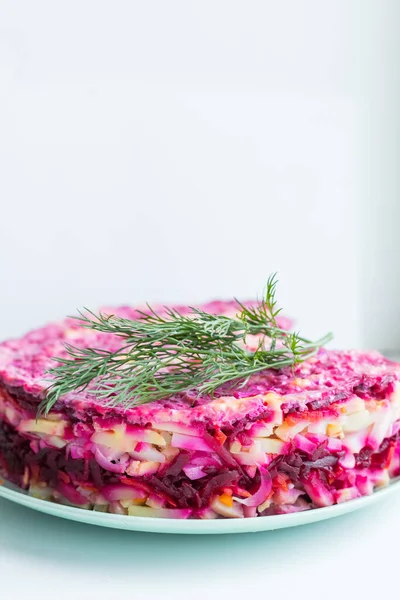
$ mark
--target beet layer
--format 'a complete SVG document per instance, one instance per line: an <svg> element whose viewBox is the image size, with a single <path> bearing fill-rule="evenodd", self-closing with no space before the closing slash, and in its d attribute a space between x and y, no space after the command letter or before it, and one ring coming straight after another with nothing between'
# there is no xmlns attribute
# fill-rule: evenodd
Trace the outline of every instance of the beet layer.
<svg viewBox="0 0 400 600"><path fill-rule="evenodd" d="M288 513L327 506L369 494L400 474L400 366L375 352L320 350L315 356L291 368L263 371L243 382L221 386L212 397L192 390L140 406L109 406L95 394L95 386L63 395L47 416L37 418L37 406L46 393L47 370L54 365L53 356L64 357L66 343L82 348L95 347L113 351L121 348L121 338L87 330L73 318L31 332L19 339L0 343L0 470L3 476L38 498L66 503L84 508L126 515L171 518L243 518ZM214 302L200 307L207 312L232 316L237 310L235 303ZM130 319L139 318L139 314L132 306L103 310ZM279 324L287 329L289 322L282 317ZM190 311L187 307L177 307L184 315Z"/></svg>

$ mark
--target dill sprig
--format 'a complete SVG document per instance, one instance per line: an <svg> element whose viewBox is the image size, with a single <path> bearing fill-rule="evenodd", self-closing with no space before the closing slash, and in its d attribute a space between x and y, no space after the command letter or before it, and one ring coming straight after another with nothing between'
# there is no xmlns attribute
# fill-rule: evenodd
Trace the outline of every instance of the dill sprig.
<svg viewBox="0 0 400 600"><path fill-rule="evenodd" d="M140 312L140 317L135 321L112 315L96 314L86 309L78 318L82 327L121 337L123 344L116 352L98 348L80 348L65 344L67 358L54 358L58 364L47 372L53 380L38 410L47 413L61 397L68 392L85 390L105 400L108 406L121 405L125 408L146 403L194 389L200 394L211 394L222 385L234 382L244 385L252 375L268 369L278 369L299 363L315 354L317 350L331 339L331 333L315 342L305 339L295 332L289 332L278 327L277 318L281 309L277 309L275 295L277 280L274 274L268 280L264 297L257 305L248 307L236 300L238 307L236 318L210 314L195 308L186 316L173 309L167 309L164 315L157 314L149 305L149 312ZM245 346L249 335L258 336L258 346L253 352Z"/></svg>

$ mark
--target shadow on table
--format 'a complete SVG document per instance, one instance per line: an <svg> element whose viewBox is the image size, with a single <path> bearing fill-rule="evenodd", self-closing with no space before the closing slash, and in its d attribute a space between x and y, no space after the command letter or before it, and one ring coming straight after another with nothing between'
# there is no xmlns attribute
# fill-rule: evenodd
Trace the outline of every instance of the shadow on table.
<svg viewBox="0 0 400 600"><path fill-rule="evenodd" d="M259 533L205 536L152 534L117 530L82 524L42 514L0 498L0 546L33 561L45 559L48 569L59 564L81 568L88 567L104 571L115 572L157 569L157 577L165 573L197 563L214 569L229 560L230 564L244 570L247 565L253 569L255 561L267 569L269 557L274 564L290 565L290 561L309 560L317 554L323 553L329 535L329 542L335 542L340 552L340 542L344 543L352 536L361 535L368 523L379 518L380 511L385 509L386 501L379 505L327 521L293 528Z"/></svg>

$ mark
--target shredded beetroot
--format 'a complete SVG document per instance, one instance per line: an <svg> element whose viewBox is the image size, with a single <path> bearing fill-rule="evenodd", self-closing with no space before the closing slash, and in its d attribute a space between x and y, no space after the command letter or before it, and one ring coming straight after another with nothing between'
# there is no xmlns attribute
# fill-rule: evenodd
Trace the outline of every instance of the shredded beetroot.
<svg viewBox="0 0 400 600"><path fill-rule="evenodd" d="M88 500L78 492L74 494L76 487L83 485L99 492L106 486L123 483L143 490L148 494L159 494L171 508L187 508L198 510L208 506L212 497L230 489L236 494L235 490L243 490L243 494L254 496L260 488L260 476L258 471L253 478L244 475L242 467L238 465L228 450L206 432L206 441L214 447L219 458L210 458L209 453L195 452L181 452L169 465L165 471L136 478L104 470L94 459L76 459L66 456L65 449L42 448L35 452L30 441L24 438L9 425L3 422L0 428L0 464L8 474L8 478L22 487L26 464L35 479L47 482L75 504L84 504ZM343 454L341 450L328 450L326 443L318 443L316 438L308 447L309 453L297 447L295 443L291 444L287 455L280 455L272 460L265 471L263 498L267 495L268 488L264 485L271 477L274 490L288 491L288 484L293 485L304 494L303 502L314 502L321 506L330 500L335 491L349 487L346 470L337 463ZM384 441L376 452L366 445L356 456L356 468L384 469L388 467L398 446L400 433ZM182 468L192 461L201 465L204 476L195 480L189 479ZM268 514L272 511L279 512L279 507L268 509L262 514ZM259 501L257 495L252 501Z"/></svg>
<svg viewBox="0 0 400 600"><path fill-rule="evenodd" d="M49 417L35 417L39 402L46 397L46 371L54 365L53 356L64 356L65 342L72 341L80 348L96 347L104 351L118 351L124 342L119 336L106 335L93 329L89 337L75 320L68 319L31 332L19 339L0 343L0 471L6 478L40 496L88 507L104 506L100 509L122 514L130 513L157 514L163 509L168 516L203 518L255 516L261 514L288 513L316 506L325 506L372 492L377 485L400 472L400 420L392 409L400 391L400 366L373 352L319 350L312 359L281 369L267 369L244 380L227 383L209 395L193 389L142 405L113 405L96 393L96 384L61 396ZM214 302L204 306L204 311L225 316L238 308L236 303ZM140 318L140 313L132 307L106 308L104 314L114 314L130 319ZM373 402L365 404L365 411L348 419L364 403L356 396ZM181 314L189 314L189 307L175 307ZM376 400L383 400L378 410L374 410ZM284 318L280 326L287 327Z"/></svg>
<svg viewBox="0 0 400 600"><path fill-rule="evenodd" d="M258 464L259 477L260 481L258 489L253 495L243 500L237 500L242 504L250 508L255 508L267 500L272 490L272 480L270 475L268 471L262 466Z"/></svg>
<svg viewBox="0 0 400 600"><path fill-rule="evenodd" d="M105 482L101 472L102 470L98 464L93 458L89 462L89 466L91 478L95 486L99 489L104 486Z"/></svg>
<svg viewBox="0 0 400 600"><path fill-rule="evenodd" d="M309 468L318 469L325 469L333 466L337 464L338 460L338 456L330 455L313 461L304 461L303 464Z"/></svg>
<svg viewBox="0 0 400 600"><path fill-rule="evenodd" d="M248 418L238 420L229 427L225 425L224 430L225 435L232 438L235 437L245 429L249 422ZM271 410L266 408L266 409L257 415L256 419L257 421L262 420L268 422L271 418L273 414Z"/></svg>
<svg viewBox="0 0 400 600"><path fill-rule="evenodd" d="M222 460L224 464L231 467L238 468L239 466L237 462L231 454L225 447L220 445L216 439L208 432L204 432L203 437L206 442L216 453Z"/></svg>
<svg viewBox="0 0 400 600"><path fill-rule="evenodd" d="M328 442L329 441L325 440L323 442L319 444L317 448L315 449L311 455L311 461L316 461L319 459L330 455L330 451L327 448Z"/></svg>
<svg viewBox="0 0 400 600"><path fill-rule="evenodd" d="M360 468L367 468L382 469L388 467L394 454L399 435L397 434L389 439L384 440L377 452L373 453L372 449L368 446L362 449L358 455L356 455L356 466Z"/></svg>
<svg viewBox="0 0 400 600"><path fill-rule="evenodd" d="M371 462L371 457L373 450L370 446L366 446L357 454L355 455L356 459L356 467L359 468L367 468L370 466Z"/></svg>
<svg viewBox="0 0 400 600"><path fill-rule="evenodd" d="M175 477L181 473L183 468L190 460L193 453L181 451L175 458L171 463L167 464L166 469L162 471L162 476L170 476Z"/></svg>
<svg viewBox="0 0 400 600"><path fill-rule="evenodd" d="M219 474L210 479L204 487L201 494L202 502L203 507L207 506L212 496L223 488L223 487L237 483L240 478L240 474L236 469L231 471L227 471Z"/></svg>

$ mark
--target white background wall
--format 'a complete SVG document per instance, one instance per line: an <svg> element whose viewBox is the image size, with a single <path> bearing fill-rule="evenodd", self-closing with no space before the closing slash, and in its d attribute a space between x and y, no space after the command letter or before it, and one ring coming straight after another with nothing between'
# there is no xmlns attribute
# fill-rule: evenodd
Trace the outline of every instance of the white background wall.
<svg viewBox="0 0 400 600"><path fill-rule="evenodd" d="M396 0L167 0L57 0L0 0L0 338L10 337L83 306L148 300L195 301L215 296L250 296L260 291L270 271L279 270L281 302L311 336L333 328L337 345L397 348L400 337L397 302L400 292L399 212L397 167L399 136L398 28L400 3ZM386 501L372 509L305 528L229 537L154 536L92 528L32 513L5 501L0 506L0 569L3 597L15 597L15 589L32 600L130 597L186 599L257 596L309 598L315 587L327 599L396 597L398 558L391 550L399 532L397 504Z"/></svg>
<svg viewBox="0 0 400 600"><path fill-rule="evenodd" d="M400 334L397 323L398 265L395 249L398 215L396 168L397 100L395 28L398 5L395 0L275 1L65 2L0 1L0 197L2 216L0 223L0 337L13 336L85 305L150 301L198 301L212 297L251 296L261 291L269 272L280 271L279 295L285 308L311 336L333 329L336 334L335 345L396 347Z"/></svg>

